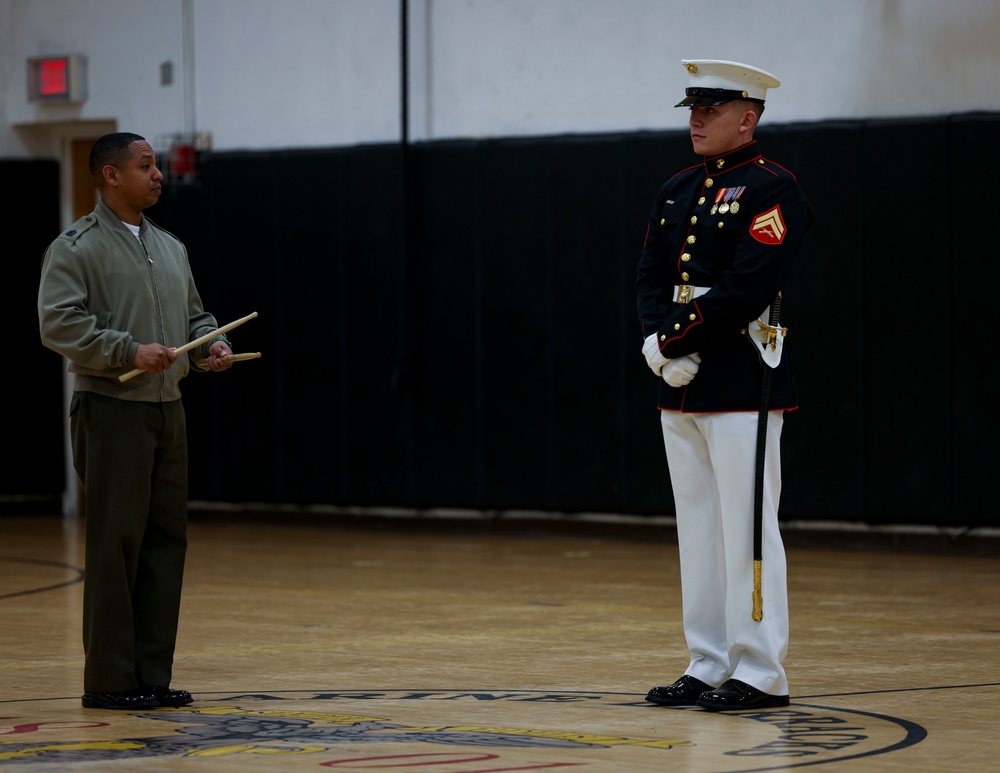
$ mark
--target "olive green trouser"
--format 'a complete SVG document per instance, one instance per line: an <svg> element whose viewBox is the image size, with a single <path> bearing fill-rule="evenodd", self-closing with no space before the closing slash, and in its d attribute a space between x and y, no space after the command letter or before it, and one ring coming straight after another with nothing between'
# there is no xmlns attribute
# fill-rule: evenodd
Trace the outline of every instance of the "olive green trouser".
<svg viewBox="0 0 1000 773"><path fill-rule="evenodd" d="M125 401L85 392L74 392L70 410L74 465L84 488L86 538L83 622L85 660L84 691L115 691L170 683L177 628L186 546L187 500L187 452L185 418L181 400L163 403Z"/></svg>

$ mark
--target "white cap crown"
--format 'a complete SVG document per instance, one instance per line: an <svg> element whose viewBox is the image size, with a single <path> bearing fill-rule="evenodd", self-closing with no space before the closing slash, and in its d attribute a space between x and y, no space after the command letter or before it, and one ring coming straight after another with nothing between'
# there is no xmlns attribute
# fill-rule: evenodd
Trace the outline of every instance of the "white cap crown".
<svg viewBox="0 0 1000 773"><path fill-rule="evenodd" d="M780 86L780 80L771 73L746 64L723 60L681 60L689 74L689 85L685 92L686 97L675 106L716 105L735 99L748 99L764 103L768 88L776 88Z"/></svg>

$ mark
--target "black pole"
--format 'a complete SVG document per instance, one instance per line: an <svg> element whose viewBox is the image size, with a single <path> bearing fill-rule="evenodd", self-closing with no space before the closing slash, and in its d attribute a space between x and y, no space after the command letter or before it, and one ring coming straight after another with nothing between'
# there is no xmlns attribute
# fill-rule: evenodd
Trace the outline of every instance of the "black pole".
<svg viewBox="0 0 1000 773"><path fill-rule="evenodd" d="M414 352L414 327L416 320L416 273L415 269L416 219L414 213L417 198L414 194L412 151L408 133L409 113L408 87L409 83L409 48L408 44L409 28L409 0L400 0L400 149L400 184L402 213L401 256L401 316L400 355L393 381L393 387L403 384L410 374Z"/></svg>
<svg viewBox="0 0 1000 773"><path fill-rule="evenodd" d="M408 96L409 76L409 4L408 0L400 0L400 181L402 216L401 253L401 348L400 361L395 382L405 379L413 358L413 325L415 321L415 287L414 254L416 220L414 214L415 198L413 188L413 163L408 129L409 117L409 100Z"/></svg>
<svg viewBox="0 0 1000 773"><path fill-rule="evenodd" d="M405 497L411 502L415 495L415 431L414 378L417 278L415 263L416 221L414 210L416 199L414 193L412 156L408 130L409 116L408 88L409 84L409 0L400 0L400 186L402 215L401 219L402 227L400 250L400 307L399 346L396 364L391 379L390 392L397 392L402 411L401 438L405 452Z"/></svg>
<svg viewBox="0 0 1000 773"><path fill-rule="evenodd" d="M408 131L408 0L401 0L400 8L401 16L400 28L401 32L400 46L401 80L401 145L405 151L409 144Z"/></svg>

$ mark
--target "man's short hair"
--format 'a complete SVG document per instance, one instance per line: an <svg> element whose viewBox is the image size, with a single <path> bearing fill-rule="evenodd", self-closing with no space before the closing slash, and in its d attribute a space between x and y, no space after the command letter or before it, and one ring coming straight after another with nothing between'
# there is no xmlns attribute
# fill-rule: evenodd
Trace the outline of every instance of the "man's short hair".
<svg viewBox="0 0 1000 773"><path fill-rule="evenodd" d="M122 166L131 154L130 148L131 144L137 141L145 141L145 138L133 133L123 132L117 132L104 135L97 140L91 149L89 157L89 169L93 177L98 180L100 179L105 165Z"/></svg>
<svg viewBox="0 0 1000 773"><path fill-rule="evenodd" d="M765 104L762 102L751 100L740 100L743 101L747 108L754 111L759 122L765 108Z"/></svg>

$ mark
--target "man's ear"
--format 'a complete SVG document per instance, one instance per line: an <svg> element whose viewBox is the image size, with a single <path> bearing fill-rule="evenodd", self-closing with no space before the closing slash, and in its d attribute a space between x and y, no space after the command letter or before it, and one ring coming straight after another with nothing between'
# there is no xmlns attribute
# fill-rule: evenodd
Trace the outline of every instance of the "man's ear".
<svg viewBox="0 0 1000 773"><path fill-rule="evenodd" d="M102 176L106 184L113 187L120 185L119 170L114 166L110 164L106 164L102 169Z"/></svg>
<svg viewBox="0 0 1000 773"><path fill-rule="evenodd" d="M755 111L750 108L748 108L743 111L741 122L739 128L739 132L746 132L748 131L752 133L758 122L758 117Z"/></svg>

